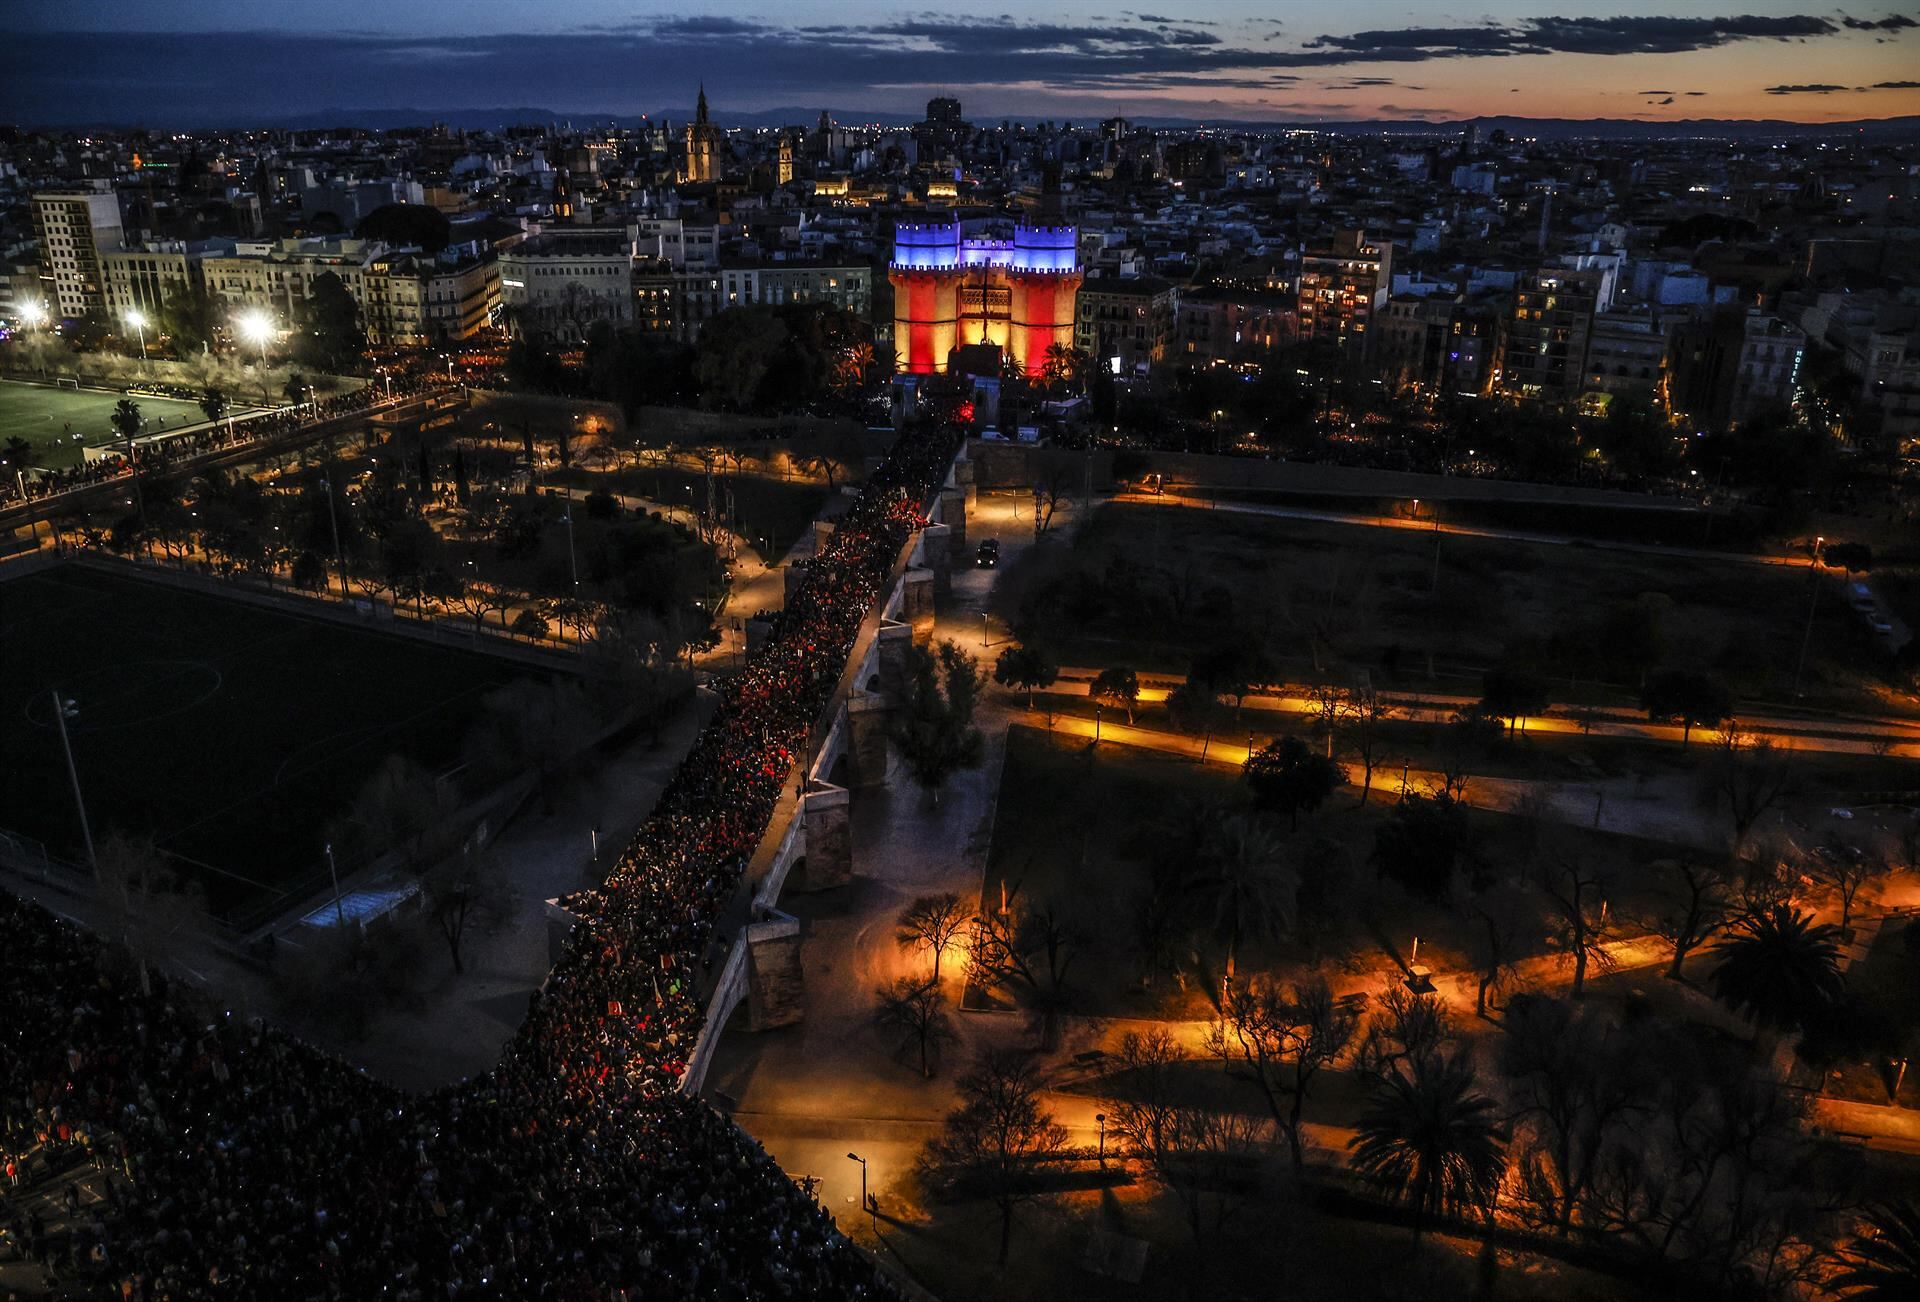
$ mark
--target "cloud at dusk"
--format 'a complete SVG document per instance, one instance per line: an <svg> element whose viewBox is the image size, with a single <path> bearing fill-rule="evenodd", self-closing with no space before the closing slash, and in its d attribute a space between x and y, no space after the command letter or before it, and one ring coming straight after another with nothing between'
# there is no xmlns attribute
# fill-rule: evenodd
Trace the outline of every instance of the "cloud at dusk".
<svg viewBox="0 0 1920 1302"><path fill-rule="evenodd" d="M1370 0L1345 5L1352 29L1331 31L1333 11L1288 11L1288 21L1246 19L1227 4L1196 0L1174 15L1059 4L1041 21L960 5L936 12L860 0L831 4L792 0L773 16L737 5L686 4L636 15L629 6L581 0L562 11L470 0L433 28L415 10L389 16L364 0L313 0L283 25L239 0L200 0L195 6L104 0L96 8L17 0L0 20L0 118L19 121L101 121L138 113L186 122L341 109L535 107L569 113L644 113L687 104L701 81L723 111L812 106L909 112L932 93L960 87L983 115L1107 112L1301 118L1325 111L1333 91L1356 117L1404 112L1408 92L1430 92L1464 113L1499 111L1551 116L1598 116L1620 83L1610 67L1632 60L1640 86L1664 70L1703 87L1638 92L1661 106L1711 93L1727 115L1871 85L1878 113L1920 112L1920 98L1903 77L1919 23L1904 15L1867 12L1735 12L1712 16L1551 13L1504 3L1482 22L1428 26L1377 22L1400 11ZM1502 68L1501 89L1486 86L1486 66ZM1301 82L1319 68L1327 79L1311 90ZM1409 65L1420 66L1416 87L1400 79Z"/></svg>

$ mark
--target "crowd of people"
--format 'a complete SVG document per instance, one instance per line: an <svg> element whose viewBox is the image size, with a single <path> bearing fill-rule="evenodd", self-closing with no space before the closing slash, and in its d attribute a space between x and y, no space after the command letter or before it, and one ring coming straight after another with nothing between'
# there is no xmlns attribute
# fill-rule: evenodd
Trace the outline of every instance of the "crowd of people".
<svg viewBox="0 0 1920 1302"><path fill-rule="evenodd" d="M83 1209L59 1244L26 1226L28 1245L64 1271L132 1298L209 1296L719 1299L892 1297L883 1279L749 1137L678 1086L703 1022L695 975L722 908L738 886L809 731L831 695L860 629L958 445L958 432L946 427L908 431L818 555L763 646L725 686L721 705L603 884L568 901L580 922L494 1071L427 1096L406 1096L272 1028L231 1018L156 980L150 993L97 942L32 906L0 902L0 993L11 1013L0 1030L4 1145L43 1162L91 1160L107 1197Z"/></svg>
<svg viewBox="0 0 1920 1302"><path fill-rule="evenodd" d="M133 454L143 474L161 474L204 455L275 440L305 425L363 411L389 401L389 388L370 384L343 394L212 423L134 445ZM0 484L0 503L19 501L22 485L29 501L37 501L76 489L130 476L132 466L123 443L109 454L69 467L36 469L30 477L7 475ZM391 385L392 397L402 397L433 385L430 381L411 381Z"/></svg>

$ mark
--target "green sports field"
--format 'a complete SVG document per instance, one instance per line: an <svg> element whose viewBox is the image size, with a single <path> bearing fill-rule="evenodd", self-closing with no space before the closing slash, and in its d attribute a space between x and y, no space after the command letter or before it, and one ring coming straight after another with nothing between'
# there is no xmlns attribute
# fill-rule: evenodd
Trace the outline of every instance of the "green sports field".
<svg viewBox="0 0 1920 1302"><path fill-rule="evenodd" d="M324 883L326 830L385 756L403 753L435 773L459 764L465 738L490 690L539 671L496 657L71 564L0 584L0 828L38 840L57 856L84 861L75 807L50 703L55 689L78 704L68 730L96 842L112 827L143 838L196 869L214 913L235 921L258 914L288 892Z"/></svg>
<svg viewBox="0 0 1920 1302"><path fill-rule="evenodd" d="M39 464L51 468L65 468L80 464L82 443L97 447L118 440L109 420L122 394L110 391L66 389L14 381L0 381L0 443L11 437L22 437L33 445ZM145 423L143 432L151 433L205 422L204 414L195 402L140 396L135 398Z"/></svg>

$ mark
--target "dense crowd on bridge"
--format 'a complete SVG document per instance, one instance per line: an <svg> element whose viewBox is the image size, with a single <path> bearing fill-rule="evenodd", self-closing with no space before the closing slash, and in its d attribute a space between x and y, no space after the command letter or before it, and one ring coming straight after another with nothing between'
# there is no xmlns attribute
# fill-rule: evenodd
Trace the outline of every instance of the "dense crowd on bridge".
<svg viewBox="0 0 1920 1302"><path fill-rule="evenodd" d="M360 412L384 403L390 396L400 398L433 386L432 381L410 379L387 386L368 385L334 396L216 422L136 444L133 454L143 474L160 475L205 455L274 441L306 425ZM81 488L130 476L132 466L124 448L116 448L113 453L72 467L36 469L31 476L6 476L0 484L0 504L19 501L22 483L31 502Z"/></svg>
<svg viewBox="0 0 1920 1302"><path fill-rule="evenodd" d="M0 995L10 1013L0 1031L0 1146L43 1162L83 1158L100 1168L86 1182L112 1195L83 1207L60 1242L26 1224L16 1232L59 1270L139 1296L730 1298L890 1297L874 1270L748 1136L677 1087L703 1021L694 976L721 909L737 888L812 724L827 704L857 635L959 440L930 430L906 434L817 558L762 649L725 687L723 703L603 885L569 900L581 921L498 1066L483 1077L421 1097L405 1095L273 1029L222 1014L156 980L151 994L98 943L32 906L0 901Z"/></svg>

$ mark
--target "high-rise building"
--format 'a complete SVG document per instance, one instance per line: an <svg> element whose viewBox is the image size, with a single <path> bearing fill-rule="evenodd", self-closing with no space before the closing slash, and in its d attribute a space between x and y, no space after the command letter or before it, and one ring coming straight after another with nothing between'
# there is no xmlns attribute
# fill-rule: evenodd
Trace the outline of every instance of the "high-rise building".
<svg viewBox="0 0 1920 1302"><path fill-rule="evenodd" d="M1744 423L1769 407L1784 407L1792 400L1799 376L1807 336L1797 327L1759 309L1727 308L1679 327L1672 337L1670 402L1675 411L1687 414L1699 428L1723 428Z"/></svg>
<svg viewBox="0 0 1920 1302"><path fill-rule="evenodd" d="M1358 351L1364 350L1370 318L1385 302L1392 283L1393 245L1388 241L1370 240L1363 229L1339 231L1328 248L1303 250L1299 291L1299 325L1302 342Z"/></svg>
<svg viewBox="0 0 1920 1302"><path fill-rule="evenodd" d="M1519 279L1511 308L1504 320L1495 388L1509 396L1564 403L1577 398L1583 387L1589 342L1603 279L1602 272L1545 268Z"/></svg>
<svg viewBox="0 0 1920 1302"><path fill-rule="evenodd" d="M47 312L53 317L75 319L106 310L105 294L106 282L100 254L123 247L123 227L118 199L107 181L97 181L91 188L40 192L33 196L33 218L40 259L42 293Z"/></svg>
<svg viewBox="0 0 1920 1302"><path fill-rule="evenodd" d="M963 119L960 100L942 95L928 101L926 119L914 127L913 133L920 150L920 158L923 163L956 155L972 134L971 125Z"/></svg>
<svg viewBox="0 0 1920 1302"><path fill-rule="evenodd" d="M1143 371L1166 357L1173 335L1176 316L1176 294L1173 286L1162 279L1144 277L1096 277L1085 282L1076 298L1075 347L1097 365L1128 373Z"/></svg>
<svg viewBox="0 0 1920 1302"><path fill-rule="evenodd" d="M898 369L919 373L945 371L956 348L981 343L999 345L1022 371L1031 376L1043 375L1050 346L1073 347L1075 297L1084 276L1078 260L1076 227L1070 225L1017 222L1012 240L964 239L958 221L898 225L888 277L895 290L894 343Z"/></svg>
<svg viewBox="0 0 1920 1302"><path fill-rule="evenodd" d="M703 85L698 98L695 121L685 128L686 165L683 178L687 183L700 184L711 183L719 179L719 131L710 121L708 104Z"/></svg>

